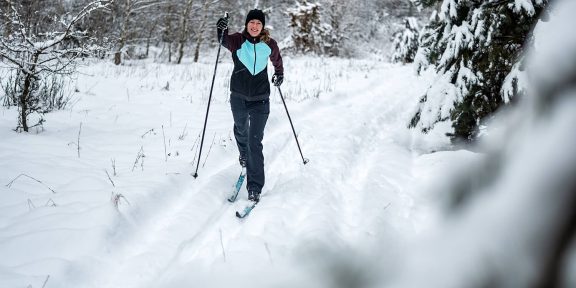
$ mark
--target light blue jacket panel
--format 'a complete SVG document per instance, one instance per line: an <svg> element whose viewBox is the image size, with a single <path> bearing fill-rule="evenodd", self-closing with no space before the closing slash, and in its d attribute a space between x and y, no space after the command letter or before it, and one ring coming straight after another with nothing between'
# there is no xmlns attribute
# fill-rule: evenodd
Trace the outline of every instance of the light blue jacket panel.
<svg viewBox="0 0 576 288"><path fill-rule="evenodd" d="M245 41L241 46L241 48L236 51L237 56L240 61L249 71L253 75L255 75L266 69L269 57L272 51L270 47L265 43L261 42L257 43L250 43L249 41Z"/></svg>

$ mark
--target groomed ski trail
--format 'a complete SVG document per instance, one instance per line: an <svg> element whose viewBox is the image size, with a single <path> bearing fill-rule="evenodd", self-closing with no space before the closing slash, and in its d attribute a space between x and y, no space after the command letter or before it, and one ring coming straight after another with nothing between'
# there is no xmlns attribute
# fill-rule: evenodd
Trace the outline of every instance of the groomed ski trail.
<svg viewBox="0 0 576 288"><path fill-rule="evenodd" d="M338 86L333 93L322 98L299 103L287 102L304 154L311 161L307 166L302 165L285 112L273 93L271 114L264 141L267 183L257 208L246 219L240 220L234 216L246 197L246 191L243 187L236 203L228 203L226 198L239 172L234 149L229 152L230 160L207 173L201 170L199 179L180 177L177 185L182 191L181 196L173 196L156 215L152 216L148 226L138 228L134 235L117 242L119 253L112 253L111 259L99 259L111 265L95 276L91 287L167 287L183 279L192 279L224 269L239 270L251 265L280 265L291 261L302 253L322 247L328 250L344 247L352 249L363 243L371 244L384 236L393 242L415 232L412 216L416 202L411 190L413 154L410 150L409 132L399 135L397 125L405 125L412 107L405 107L408 97L417 99L423 87L411 85L417 81L410 68L391 65L385 65L370 74L362 83ZM124 277L135 274L139 277ZM405 81L412 77L415 81Z"/></svg>

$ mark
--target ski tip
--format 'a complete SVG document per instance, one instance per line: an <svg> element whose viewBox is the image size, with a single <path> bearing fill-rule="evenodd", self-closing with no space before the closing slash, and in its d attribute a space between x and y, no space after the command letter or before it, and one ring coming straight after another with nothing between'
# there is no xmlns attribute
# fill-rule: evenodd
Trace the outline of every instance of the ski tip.
<svg viewBox="0 0 576 288"><path fill-rule="evenodd" d="M241 211L243 212L236 211L236 217L240 218L244 218L248 216L258 203L259 202L255 202L251 205L246 207Z"/></svg>

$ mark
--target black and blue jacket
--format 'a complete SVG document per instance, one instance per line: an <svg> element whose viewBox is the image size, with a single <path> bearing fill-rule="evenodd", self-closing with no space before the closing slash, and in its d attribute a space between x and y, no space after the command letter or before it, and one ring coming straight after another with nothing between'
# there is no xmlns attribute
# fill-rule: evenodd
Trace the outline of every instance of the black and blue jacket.
<svg viewBox="0 0 576 288"><path fill-rule="evenodd" d="M270 38L268 42L261 41L259 37L254 38L246 31L239 33L235 33L228 35L228 30L224 30L224 36L222 40L222 46L231 51L234 64L234 69L231 76L230 88L232 97L239 97L245 100L254 101L268 99L270 95L270 83L268 77L267 69L268 59L272 62L276 74L283 74L283 67L282 58L277 43L274 39ZM222 31L218 29L218 39L220 39Z"/></svg>

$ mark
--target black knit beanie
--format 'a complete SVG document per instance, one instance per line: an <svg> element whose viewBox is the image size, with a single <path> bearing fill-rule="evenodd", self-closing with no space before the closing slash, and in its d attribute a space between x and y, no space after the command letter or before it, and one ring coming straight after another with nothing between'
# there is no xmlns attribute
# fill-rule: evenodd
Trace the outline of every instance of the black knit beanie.
<svg viewBox="0 0 576 288"><path fill-rule="evenodd" d="M246 18L245 25L246 27L250 20L256 19L260 21L262 23L262 27L266 26L265 25L265 15L263 11L258 9L256 9L249 11Z"/></svg>

